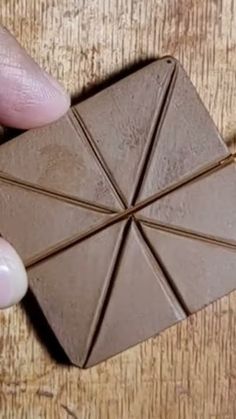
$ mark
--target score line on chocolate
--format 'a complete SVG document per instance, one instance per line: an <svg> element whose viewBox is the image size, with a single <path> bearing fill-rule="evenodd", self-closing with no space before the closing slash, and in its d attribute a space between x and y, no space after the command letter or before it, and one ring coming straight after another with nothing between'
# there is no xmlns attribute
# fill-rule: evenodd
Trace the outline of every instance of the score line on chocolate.
<svg viewBox="0 0 236 419"><path fill-rule="evenodd" d="M235 156L230 153L185 72L175 59L167 57L150 64L71 109L66 116L54 124L28 132L7 143L0 146L0 230L2 235L14 245L27 266L31 289L56 336L72 363L81 367L89 367L154 335L236 288L236 198L235 187L236 175Z"/></svg>

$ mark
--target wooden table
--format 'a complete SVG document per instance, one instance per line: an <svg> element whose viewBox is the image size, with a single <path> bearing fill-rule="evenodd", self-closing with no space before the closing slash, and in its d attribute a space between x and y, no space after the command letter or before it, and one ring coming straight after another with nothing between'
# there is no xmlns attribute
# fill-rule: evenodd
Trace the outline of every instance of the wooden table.
<svg viewBox="0 0 236 419"><path fill-rule="evenodd" d="M0 418L9 419L68 418L91 419L228 419L236 417L236 292L226 297L160 335L90 370L84 371L58 364L40 340L22 306L0 313ZM236 130L236 1L228 0L1 0L0 16L2 23L8 27L38 62L60 80L71 93L76 96L114 74L141 61L167 54L172 54L181 60L228 144L234 149Z"/></svg>

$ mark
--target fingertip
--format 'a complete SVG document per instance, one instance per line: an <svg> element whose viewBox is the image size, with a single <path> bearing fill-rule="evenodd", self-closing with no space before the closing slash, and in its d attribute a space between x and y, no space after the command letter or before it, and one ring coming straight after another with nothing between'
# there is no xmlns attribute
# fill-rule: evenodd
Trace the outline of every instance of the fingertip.
<svg viewBox="0 0 236 419"><path fill-rule="evenodd" d="M27 129L36 127L50 123L58 119L66 113L70 105L70 99L64 88L53 78L39 67L9 32L0 27L0 123L7 126L23 129Z"/></svg>
<svg viewBox="0 0 236 419"><path fill-rule="evenodd" d="M49 89L49 92L45 94L46 100L37 102L36 97L34 103L27 107L27 109L23 106L11 112L6 112L6 118L0 117L0 119L4 125L11 127L16 127L20 129L30 129L43 126L53 122L61 118L68 110L70 106L70 100L69 96L65 93L54 92L51 95L51 89Z"/></svg>
<svg viewBox="0 0 236 419"><path fill-rule="evenodd" d="M13 247L7 242L0 237L0 309L7 308L19 302L23 298L26 293L28 285L27 274L24 266L19 256Z"/></svg>

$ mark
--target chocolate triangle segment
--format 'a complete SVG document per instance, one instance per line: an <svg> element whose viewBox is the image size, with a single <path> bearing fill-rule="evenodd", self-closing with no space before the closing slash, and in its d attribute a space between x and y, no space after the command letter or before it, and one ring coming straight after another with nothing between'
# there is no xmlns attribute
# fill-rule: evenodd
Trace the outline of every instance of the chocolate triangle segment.
<svg viewBox="0 0 236 419"><path fill-rule="evenodd" d="M52 247L62 240L69 239L74 232L76 226L77 232L82 234L90 231L90 229L110 218L109 214L102 214L98 212L85 209L41 194L23 189L15 185L11 185L0 181L0 220L5 220L1 224L1 235L9 241L18 251L25 262L44 250L49 247Z"/></svg>
<svg viewBox="0 0 236 419"><path fill-rule="evenodd" d="M73 246L58 254L48 259L37 264L28 270L31 288L47 319L58 339L71 361L78 366L83 366L84 360L87 356L87 352L91 345L90 341L96 328L110 282L113 269L119 249L125 222L117 224L78 244ZM69 328L69 333L64 332Z"/></svg>
<svg viewBox="0 0 236 419"><path fill-rule="evenodd" d="M78 199L105 206L118 210L122 207L114 193L106 177L96 159L81 130L72 123L73 115L70 119L71 110L69 114L53 124L37 129L29 131L17 138L11 141L1 145L0 162L0 172L17 178L21 181L29 181L41 188L45 187L66 195L71 195Z"/></svg>
<svg viewBox="0 0 236 419"><path fill-rule="evenodd" d="M216 239L225 241L236 244L236 230L234 227L236 224L236 166L234 162L225 167L206 176L199 178L161 198L149 206L140 211L140 215L146 216L148 219L189 231L198 233L202 233Z"/></svg>
<svg viewBox="0 0 236 419"><path fill-rule="evenodd" d="M143 224L142 227L147 238L160 259L161 263L165 266L167 273L175 285L189 311L192 313L202 308L213 301L229 293L235 288L236 272L236 249L232 249L200 241L151 228Z"/></svg>

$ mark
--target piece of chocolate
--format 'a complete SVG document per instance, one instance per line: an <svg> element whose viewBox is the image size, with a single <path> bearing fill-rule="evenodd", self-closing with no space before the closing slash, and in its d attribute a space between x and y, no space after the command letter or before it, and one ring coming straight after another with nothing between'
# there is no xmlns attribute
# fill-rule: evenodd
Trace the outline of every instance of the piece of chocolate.
<svg viewBox="0 0 236 419"><path fill-rule="evenodd" d="M0 147L0 233L16 247L28 269L31 288L57 338L72 362L81 367L91 366L159 332L216 299L236 288L236 171L234 159L222 140L190 81L177 61L168 57L151 64L71 109L65 117L52 125L28 132Z"/></svg>

